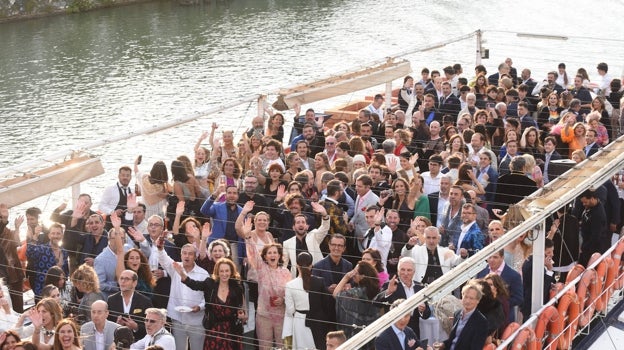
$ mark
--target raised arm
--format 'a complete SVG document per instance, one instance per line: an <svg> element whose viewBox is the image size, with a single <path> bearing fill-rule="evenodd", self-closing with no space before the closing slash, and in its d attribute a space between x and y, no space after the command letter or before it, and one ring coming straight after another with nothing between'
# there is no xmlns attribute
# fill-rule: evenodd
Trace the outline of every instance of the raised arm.
<svg viewBox="0 0 624 350"><path fill-rule="evenodd" d="M235 223L235 229L238 236L244 239L249 235L244 232L244 227L245 219L248 213L252 211L255 204L253 201L249 201L245 203L245 204Z"/></svg>
<svg viewBox="0 0 624 350"><path fill-rule="evenodd" d="M175 234L179 233L179 232L181 217L183 215L185 208L185 201L179 201L176 207L175 217L174 220L172 228L172 232Z"/></svg>
<svg viewBox="0 0 624 350"><path fill-rule="evenodd" d="M200 136L197 141L194 147L194 151L197 152L201 146L202 143L208 136L209 135L207 131L204 131Z"/></svg>

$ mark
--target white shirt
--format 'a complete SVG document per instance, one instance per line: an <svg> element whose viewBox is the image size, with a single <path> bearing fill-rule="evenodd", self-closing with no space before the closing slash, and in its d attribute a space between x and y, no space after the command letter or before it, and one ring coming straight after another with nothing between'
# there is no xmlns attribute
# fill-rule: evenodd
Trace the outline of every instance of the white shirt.
<svg viewBox="0 0 624 350"><path fill-rule="evenodd" d="M384 120L384 116L383 103L378 109L374 107L372 103L368 106L367 105L367 109L372 113L378 114L380 121L382 121Z"/></svg>
<svg viewBox="0 0 624 350"><path fill-rule="evenodd" d="M118 204L120 199L119 189L124 187L117 182L115 185L107 187L104 191L100 200L99 209L102 212L109 215L114 211ZM133 193L129 185L126 189L127 193ZM128 219L132 219L131 213L128 213L125 218Z"/></svg>
<svg viewBox="0 0 624 350"><path fill-rule="evenodd" d="M105 347L105 339L104 332L100 332L96 329L94 329L94 338L95 342L96 350L106 350Z"/></svg>
<svg viewBox="0 0 624 350"><path fill-rule="evenodd" d="M392 231L389 226L385 225L383 228L379 228L375 233L370 243L369 248L373 248L378 250L380 252L382 263L385 269L387 265L387 259L392 243Z"/></svg>
<svg viewBox="0 0 624 350"><path fill-rule="evenodd" d="M444 217L443 213L446 206L449 201L448 202L448 197L446 198L439 196L438 199L437 214L435 226L438 227L442 226L442 222Z"/></svg>
<svg viewBox="0 0 624 350"><path fill-rule="evenodd" d="M428 171L421 174L424 180L423 189L424 194L428 195L432 193L437 192L440 190L440 179L443 174L442 175L439 171L437 175L438 176L432 177L430 172Z"/></svg>
<svg viewBox="0 0 624 350"><path fill-rule="evenodd" d="M171 286L169 300L167 308L167 314L173 319L185 324L197 326L201 326L203 318L204 312L194 312L182 313L177 311L175 307L182 306L190 307L199 306L201 310L205 309L204 291L196 291L191 289L181 282L181 277L175 270L172 265L173 261L164 250L158 250L158 260L162 267L167 271L171 278ZM195 264L192 270L186 272L187 276L196 281L203 281L210 276L207 271Z"/></svg>

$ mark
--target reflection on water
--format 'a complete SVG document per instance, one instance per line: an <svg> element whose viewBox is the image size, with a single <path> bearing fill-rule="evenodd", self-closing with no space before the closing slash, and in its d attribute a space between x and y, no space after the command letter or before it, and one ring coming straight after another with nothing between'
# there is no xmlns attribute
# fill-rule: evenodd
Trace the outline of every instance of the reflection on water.
<svg viewBox="0 0 624 350"><path fill-rule="evenodd" d="M563 9L543 2L510 4L494 1L478 1L464 8L463 2L445 1L431 3L396 0L376 1L319 0L313 1L270 0L215 1L201 6L180 7L171 2L154 2L67 16L61 16L0 25L0 112L3 138L0 167L11 165L61 149L72 148L119 133L140 129L174 117L185 116L255 93L265 93L278 87L307 81L378 59L387 55L482 29L503 29L600 37L604 35L599 28L563 26L578 13L580 6L587 7L586 18L601 18L601 28L616 28L616 16L606 18L598 7L579 1ZM169 160L182 153L190 154L197 137L215 118L223 128L243 131L256 109L252 104L175 129L92 151L102 155L107 174L84 185L84 190L98 194L103 186L114 181L114 171L119 165L131 163L137 153L143 153L145 167L157 159ZM513 57L517 67L531 66L538 80L559 61L565 61L572 70L583 65L592 73L596 62L604 60L613 64L615 75L622 69L610 47L621 47L612 42L596 45L595 41L559 42L516 38L512 35L486 33L492 58L484 62L490 71L506 56ZM469 77L474 65L474 41L464 41L434 51L408 56L416 73L425 65L436 70L456 62L463 64ZM612 14L622 13L623 4L612 4ZM529 21L513 13L533 13ZM502 22L501 13L510 13ZM359 98L360 93L345 98ZM317 109L328 107L319 103Z"/></svg>

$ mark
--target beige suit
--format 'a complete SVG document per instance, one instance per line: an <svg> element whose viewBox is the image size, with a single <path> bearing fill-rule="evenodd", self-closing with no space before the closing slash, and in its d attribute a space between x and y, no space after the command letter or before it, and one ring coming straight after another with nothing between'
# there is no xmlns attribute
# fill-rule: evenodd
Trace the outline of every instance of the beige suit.
<svg viewBox="0 0 624 350"><path fill-rule="evenodd" d="M315 264L324 258L320 249L320 244L326 236L330 226L330 219L322 220L321 226L318 228L308 232L305 237L306 244L309 252L312 256L314 265ZM283 242L283 254L284 266L287 266L289 261L292 261L291 268L291 273L294 279L297 273L296 266L296 236Z"/></svg>

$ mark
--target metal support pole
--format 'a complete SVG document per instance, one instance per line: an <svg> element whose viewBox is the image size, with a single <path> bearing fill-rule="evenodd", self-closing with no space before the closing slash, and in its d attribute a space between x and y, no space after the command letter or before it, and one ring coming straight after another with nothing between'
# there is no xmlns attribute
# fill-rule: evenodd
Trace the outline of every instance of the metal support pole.
<svg viewBox="0 0 624 350"><path fill-rule="evenodd" d="M533 229L533 235L534 239L533 244L533 254L532 277L532 295L531 314L536 312L543 306L544 294L543 296L544 290L543 286L544 282L544 262L545 240L545 221L541 221L541 223ZM530 315L524 315L524 319L528 319Z"/></svg>
<svg viewBox="0 0 624 350"><path fill-rule="evenodd" d="M479 65L481 64L482 54L482 33L480 29L479 28L476 32L476 56L475 65Z"/></svg>
<svg viewBox="0 0 624 350"><path fill-rule="evenodd" d="M386 110L392 108L392 82L390 81L391 82L386 82L386 96L385 98L386 102L385 106Z"/></svg>
<svg viewBox="0 0 624 350"><path fill-rule="evenodd" d="M263 120L265 120L264 113L265 115L264 108L266 99L266 95L259 95L257 102L257 104L258 114L256 115L263 117Z"/></svg>

